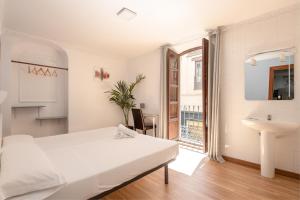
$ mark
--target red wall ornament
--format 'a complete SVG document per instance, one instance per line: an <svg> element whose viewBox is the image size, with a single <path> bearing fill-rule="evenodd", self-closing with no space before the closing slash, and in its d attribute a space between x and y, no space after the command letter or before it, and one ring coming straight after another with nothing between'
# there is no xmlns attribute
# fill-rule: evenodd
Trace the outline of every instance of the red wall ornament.
<svg viewBox="0 0 300 200"><path fill-rule="evenodd" d="M103 68L100 68L100 70L95 70L95 78L98 78L102 81L108 79L109 79L110 75L107 71L106 73Z"/></svg>

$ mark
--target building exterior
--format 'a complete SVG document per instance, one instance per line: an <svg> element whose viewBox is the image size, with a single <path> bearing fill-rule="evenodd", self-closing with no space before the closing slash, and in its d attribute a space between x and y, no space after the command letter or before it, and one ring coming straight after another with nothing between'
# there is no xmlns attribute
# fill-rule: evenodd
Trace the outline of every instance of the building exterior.
<svg viewBox="0 0 300 200"><path fill-rule="evenodd" d="M180 63L181 68L180 69L180 121L181 125L180 130L180 140L187 140L190 142L201 142L202 138L203 138L202 133L202 71L201 52L202 51L198 50L181 56Z"/></svg>

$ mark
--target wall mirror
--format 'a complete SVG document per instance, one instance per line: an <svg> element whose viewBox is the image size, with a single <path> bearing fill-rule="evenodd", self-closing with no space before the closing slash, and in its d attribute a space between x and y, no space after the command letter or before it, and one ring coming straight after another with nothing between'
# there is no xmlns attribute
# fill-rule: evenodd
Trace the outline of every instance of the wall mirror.
<svg viewBox="0 0 300 200"><path fill-rule="evenodd" d="M279 50L281 51L276 51L264 53L260 53L247 58L244 64L245 70L245 96L246 100L292 100L294 97L294 53L290 50Z"/></svg>

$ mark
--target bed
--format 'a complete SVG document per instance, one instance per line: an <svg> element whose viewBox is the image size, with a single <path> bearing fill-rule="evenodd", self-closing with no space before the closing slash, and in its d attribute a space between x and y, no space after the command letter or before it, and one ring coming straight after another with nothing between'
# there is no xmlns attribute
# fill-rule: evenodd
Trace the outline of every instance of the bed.
<svg viewBox="0 0 300 200"><path fill-rule="evenodd" d="M56 188L37 191L10 199L38 199L42 198L47 200L68 199L76 200L83 199L99 199L104 196L162 167L165 167L165 183L168 184L168 163L174 160L178 154L178 146L177 142L146 136L138 133L135 138L130 138L116 139L115 136L117 131L117 127L109 127L100 129L71 133L67 134L34 139L35 143L39 146L49 159L62 174L66 180L66 184L62 187L58 189Z"/></svg>

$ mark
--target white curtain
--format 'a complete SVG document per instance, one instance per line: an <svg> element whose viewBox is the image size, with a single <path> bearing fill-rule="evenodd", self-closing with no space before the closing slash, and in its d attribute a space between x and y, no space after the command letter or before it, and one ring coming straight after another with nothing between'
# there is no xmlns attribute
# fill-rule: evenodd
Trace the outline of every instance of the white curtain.
<svg viewBox="0 0 300 200"><path fill-rule="evenodd" d="M208 122L208 155L210 159L219 161L220 162L224 162L221 153L221 146L219 126L220 110L220 67L219 63L220 45L220 29L209 32L209 54L208 77Z"/></svg>
<svg viewBox="0 0 300 200"><path fill-rule="evenodd" d="M168 127L167 120L168 115L167 112L167 53L168 49L170 46L168 45L166 45L161 47L161 64L160 83L160 118L159 137L163 138L167 138L167 125Z"/></svg>

